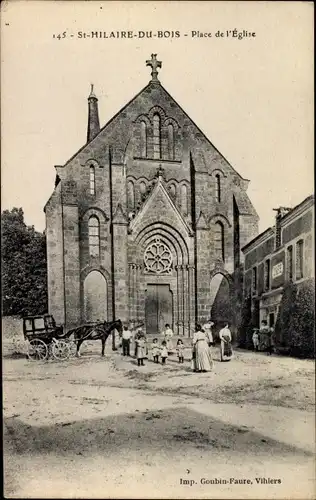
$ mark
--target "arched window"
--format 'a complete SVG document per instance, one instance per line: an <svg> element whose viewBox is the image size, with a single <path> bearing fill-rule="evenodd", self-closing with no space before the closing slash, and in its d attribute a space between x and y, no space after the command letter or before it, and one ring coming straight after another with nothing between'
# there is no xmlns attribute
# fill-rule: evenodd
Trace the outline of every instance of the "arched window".
<svg viewBox="0 0 316 500"><path fill-rule="evenodd" d="M140 145L140 155L142 158L146 158L147 154L147 132L146 123L143 121L141 121L140 126L141 126Z"/></svg>
<svg viewBox="0 0 316 500"><path fill-rule="evenodd" d="M221 179L219 174L216 174L215 179L216 177L216 198L218 202L221 202Z"/></svg>
<svg viewBox="0 0 316 500"><path fill-rule="evenodd" d="M186 185L184 183L181 187L181 210L184 215L188 215L188 190Z"/></svg>
<svg viewBox="0 0 316 500"><path fill-rule="evenodd" d="M95 168L92 164L90 167L90 193L91 195L95 195Z"/></svg>
<svg viewBox="0 0 316 500"><path fill-rule="evenodd" d="M214 239L214 243L215 257L220 260L224 262L225 258L225 254L224 235L224 226L222 222L218 221L215 225Z"/></svg>
<svg viewBox="0 0 316 500"><path fill-rule="evenodd" d="M141 181L139 185L140 193L143 194L146 192L146 185L144 181Z"/></svg>
<svg viewBox="0 0 316 500"><path fill-rule="evenodd" d="M168 124L168 158L171 160L175 159L174 158L174 129L172 124Z"/></svg>
<svg viewBox="0 0 316 500"><path fill-rule="evenodd" d="M89 219L88 225L89 243L89 252L91 256L99 257L100 253L100 224L99 219L95 216L91 216Z"/></svg>
<svg viewBox="0 0 316 500"><path fill-rule="evenodd" d="M133 210L135 207L135 196L134 185L132 181L129 181L127 187L128 206L129 208Z"/></svg>
<svg viewBox="0 0 316 500"><path fill-rule="evenodd" d="M153 119L153 153L154 159L160 159L161 157L161 144L160 123L160 117L158 114L154 114Z"/></svg>
<svg viewBox="0 0 316 500"><path fill-rule="evenodd" d="M176 187L174 183L171 183L169 186L169 191L171 195L175 200L176 197Z"/></svg>

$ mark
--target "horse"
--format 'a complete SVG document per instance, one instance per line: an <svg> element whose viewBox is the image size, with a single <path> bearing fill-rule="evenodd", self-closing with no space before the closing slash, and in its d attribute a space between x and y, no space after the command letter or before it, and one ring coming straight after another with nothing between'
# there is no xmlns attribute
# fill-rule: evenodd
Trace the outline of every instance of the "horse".
<svg viewBox="0 0 316 500"><path fill-rule="evenodd" d="M85 324L70 330L67 332L67 336L74 334L74 341L77 343L76 356L80 358L80 347L84 340L101 340L102 346L101 356L104 356L105 344L107 339L111 332L115 329L119 332L120 336L122 335L123 327L122 323L120 319L110 322L105 321L103 322L91 324Z"/></svg>

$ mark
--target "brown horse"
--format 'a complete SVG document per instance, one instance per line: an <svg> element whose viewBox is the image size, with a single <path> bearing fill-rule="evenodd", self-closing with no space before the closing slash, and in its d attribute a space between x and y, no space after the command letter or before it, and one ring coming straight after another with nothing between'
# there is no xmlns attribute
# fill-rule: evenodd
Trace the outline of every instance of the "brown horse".
<svg viewBox="0 0 316 500"><path fill-rule="evenodd" d="M102 344L102 350L101 355L104 356L105 344L107 339L111 332L115 329L119 332L120 336L122 335L123 327L122 323L120 319L110 322L103 322L91 324L85 324L70 330L67 333L67 337L74 334L74 339L77 344L76 356L80 358L80 352L79 352L81 344L86 340L101 340Z"/></svg>

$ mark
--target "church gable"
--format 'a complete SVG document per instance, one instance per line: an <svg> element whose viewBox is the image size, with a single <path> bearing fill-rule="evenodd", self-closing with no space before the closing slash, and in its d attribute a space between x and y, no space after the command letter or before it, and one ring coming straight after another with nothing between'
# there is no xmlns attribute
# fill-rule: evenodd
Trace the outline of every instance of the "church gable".
<svg viewBox="0 0 316 500"><path fill-rule="evenodd" d="M133 234L137 234L144 228L154 223L163 223L176 229L181 234L192 235L192 230L175 205L167 191L161 175L159 175L156 184L154 188L141 209L131 222L129 228L129 232Z"/></svg>
<svg viewBox="0 0 316 500"><path fill-rule="evenodd" d="M144 159L164 161L188 163L188 158L191 151L197 156L196 166L198 170L210 173L216 168L220 168L224 175L236 175L241 178L229 163L160 83L157 75L128 103L84 146L65 164L77 167L83 164L90 158L105 164L109 162L109 148L111 148L112 162L118 164L125 164L130 160ZM93 93L93 105L96 99Z"/></svg>

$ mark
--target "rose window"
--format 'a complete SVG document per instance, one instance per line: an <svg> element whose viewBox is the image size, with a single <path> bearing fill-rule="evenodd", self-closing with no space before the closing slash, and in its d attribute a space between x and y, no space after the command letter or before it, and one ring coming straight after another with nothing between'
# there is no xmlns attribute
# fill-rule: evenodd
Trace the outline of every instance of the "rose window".
<svg viewBox="0 0 316 500"><path fill-rule="evenodd" d="M166 244L159 238L156 238L147 248L145 252L144 257L145 268L147 272L158 274L168 273L171 271L172 261L172 255L170 250Z"/></svg>

